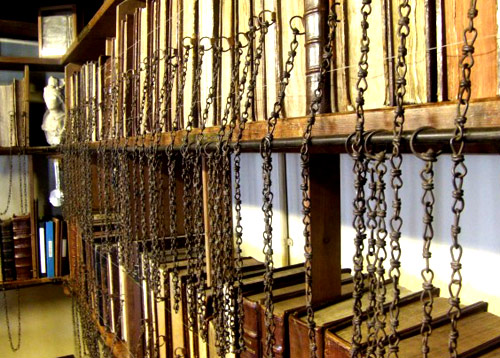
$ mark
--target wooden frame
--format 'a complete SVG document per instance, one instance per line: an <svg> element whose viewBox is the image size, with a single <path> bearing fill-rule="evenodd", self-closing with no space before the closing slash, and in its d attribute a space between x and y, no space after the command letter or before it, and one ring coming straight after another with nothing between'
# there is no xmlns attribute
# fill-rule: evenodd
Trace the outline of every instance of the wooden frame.
<svg viewBox="0 0 500 358"><path fill-rule="evenodd" d="M39 8L38 21L39 57L62 57L71 44L77 37L77 28L76 5L63 5L59 6ZM58 24L51 24L47 28L48 24L44 24L44 19L50 17L60 17L64 16L68 18L69 23L62 23L61 25L66 27L66 37L57 42L53 48L50 44L51 40L46 39L52 35L52 31L57 31L60 37L60 31L55 30L51 27Z"/></svg>

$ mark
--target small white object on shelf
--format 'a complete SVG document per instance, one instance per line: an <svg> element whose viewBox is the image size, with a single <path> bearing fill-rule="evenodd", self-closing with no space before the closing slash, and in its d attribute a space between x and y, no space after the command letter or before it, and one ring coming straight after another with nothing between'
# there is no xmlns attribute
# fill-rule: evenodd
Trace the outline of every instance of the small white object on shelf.
<svg viewBox="0 0 500 358"><path fill-rule="evenodd" d="M44 89L43 93L43 97L47 107L47 111L45 112L42 125L42 129L45 133L46 139L49 145L59 145L64 127L65 122L64 91L64 81L51 76L49 79L48 84Z"/></svg>

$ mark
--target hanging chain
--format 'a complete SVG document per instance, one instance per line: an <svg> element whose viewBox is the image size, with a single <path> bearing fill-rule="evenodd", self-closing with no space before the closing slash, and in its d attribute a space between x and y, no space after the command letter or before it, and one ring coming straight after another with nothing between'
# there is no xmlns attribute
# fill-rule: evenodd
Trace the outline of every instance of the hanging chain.
<svg viewBox="0 0 500 358"><path fill-rule="evenodd" d="M249 69L252 62L252 56L251 49L254 44L256 28L251 18L249 22L250 27L246 36L248 41L246 46L242 45L237 37L238 60L240 60L243 53L243 48L248 47L242 72L237 84L238 86L238 94L235 99L232 119L230 124L232 132L236 126L237 121L239 121L239 128L236 141L233 148L234 152L234 199L235 221L234 227L236 248L235 269L236 297L235 314L237 325L237 339L234 343L234 349L235 353L242 353L245 349L243 322L244 323L242 269L243 265L242 256L242 243L243 229L241 223L241 181L240 170L241 140L245 124L241 114L241 102L243 97Z"/></svg>
<svg viewBox="0 0 500 358"><path fill-rule="evenodd" d="M423 315L420 332L422 336L422 358L428 358L430 350L429 343L429 339L432 332L432 321L433 299L434 284L433 286L434 273L430 266L431 252L430 248L434 235L433 220L433 211L435 202L434 187L434 164L437 160L439 153L430 148L425 153L418 153L414 148L414 143L418 134L425 128L420 128L413 133L410 142L410 146L413 153L420 159L424 161L425 165L420 174L423 192L421 202L424 208L424 214L423 219L424 227L423 238L424 242L423 247L423 257L425 261L425 268L421 270L421 276L423 280L422 286L423 288L420 299L422 303Z"/></svg>
<svg viewBox="0 0 500 358"><path fill-rule="evenodd" d="M458 240L461 229L460 220L465 204L463 187L464 179L467 173L467 168L464 161L463 149L464 147L464 127L467 119L466 116L468 109L471 96L471 73L474 62L474 44L477 37L477 30L474 26L474 19L478 13L476 7L476 0L471 0L468 15L469 24L464 30L464 44L462 48L462 56L460 62L461 74L461 78L458 96L457 116L455 120L455 132L450 142L452 153L452 158L453 190L452 194L453 200L452 211L454 214L454 220L451 228L452 244L450 248L452 273L449 285L450 303L450 308L448 314L451 320L451 328L449 340L449 347L450 357L456 358L458 354L457 352L458 340L458 321L461 315L460 300L459 296L462 286L461 264L462 248Z"/></svg>
<svg viewBox="0 0 500 358"><path fill-rule="evenodd" d="M361 44L361 56L359 61L357 86L358 94L356 100L356 121L354 137L351 148L354 161L353 172L355 176L354 186L356 194L353 204L354 211L353 226L356 232L354 241L355 247L355 253L353 257L354 272L353 313L353 329L351 353L351 357L356 358L361 357L362 336L361 331L362 317L363 313L361 300L363 295L364 288L363 267L363 256L364 242L366 238L366 227L364 219L364 215L366 210L365 193L364 188L366 183L367 165L364 150L363 152L364 136L364 124L365 120L364 113L364 94L368 88L367 75L368 77L368 57L370 41L367 30L369 26L368 22L368 18L372 11L371 4L371 0L363 0L361 10L363 18L361 22L362 33Z"/></svg>
<svg viewBox="0 0 500 358"><path fill-rule="evenodd" d="M376 344L376 289L377 284L376 269L376 242L377 222L376 218L377 213L376 208L377 204L376 187L376 178L375 161L373 157L373 153L365 148L365 154L367 158L366 164L368 180L369 195L366 201L366 218L366 227L369 231L367 252L366 257L366 261L368 280L369 285L368 296L369 305L366 310L367 322L367 346L366 357L370 358L375 357L374 353Z"/></svg>
<svg viewBox="0 0 500 358"><path fill-rule="evenodd" d="M182 161L183 199L184 226L187 250L187 257L188 261L187 266L188 273L186 289L187 293L188 321L188 325L189 329L194 330L196 326L197 308L197 293L195 269L197 257L195 250L194 223L193 188L193 157L189 147L189 138L197 113L198 102L202 72L203 58L205 51L204 46L200 44L197 51L192 51L197 54L195 68L195 73L192 88L192 98L190 110L185 128L185 134L182 145L180 150ZM195 44L191 39L191 45Z"/></svg>
<svg viewBox="0 0 500 358"><path fill-rule="evenodd" d="M10 111L9 116L10 114L9 141L10 141L9 146L9 173L8 188L7 201L5 209L1 212L0 211L0 216L6 215L8 211L10 206L12 196L13 174L13 160L12 155L13 133L13 128L15 124L15 113Z"/></svg>
<svg viewBox="0 0 500 358"><path fill-rule="evenodd" d="M400 291L399 287L401 250L400 245L401 230L403 223L401 216L401 205L400 190L403 185L401 168L402 162L402 156L400 152L401 136L402 136L404 121L404 98L406 91L406 76L407 70L406 57L407 53L406 40L410 32L409 23L409 17L411 10L408 0L401 0L399 6L398 37L400 41L397 58L396 71L396 106L393 133L393 147L390 159L391 167L391 185L394 195L392 204L393 210L393 214L390 220L390 236L391 256L389 274L392 280L393 288L393 298L389 310L390 314L391 332L389 336L388 358L398 358L400 337L398 332L399 320L399 311Z"/></svg>
<svg viewBox="0 0 500 358"><path fill-rule="evenodd" d="M204 237L205 231L203 209L204 205L203 198L203 186L201 178L203 155L202 145L205 129L209 114L209 111L215 97L216 91L216 83L213 81L208 91L204 109L201 117L200 130L196 137L195 151L193 162L194 218L195 222L195 232L194 255L196 255L195 277L195 282L197 282L197 304L196 302L198 321L198 333L204 342L208 340L208 323L206 315L206 265ZM218 74L220 64L214 63L214 72ZM214 48L211 45L210 49Z"/></svg>
<svg viewBox="0 0 500 358"><path fill-rule="evenodd" d="M3 293L4 307L8 337L11 350L14 352L18 351L21 345L21 319L20 292L19 288L16 289L17 301L17 319L18 323L17 328L18 332L17 333L17 344L14 344L12 335L9 315L8 310L8 306L5 287L2 288Z"/></svg>
<svg viewBox="0 0 500 358"><path fill-rule="evenodd" d="M221 122L221 128L225 129L229 125L228 133L225 139L221 137L222 183L222 214L224 219L223 225L223 242L229 243L233 243L232 201L231 184L231 149L229 142L232 138L233 133L235 126L236 111L239 111L242 93L239 93L239 84L238 80L242 53L241 43L238 40L234 45L227 50L221 49L224 52L232 50L233 56L233 62L230 80L230 90L226 99L226 103ZM225 290L223 303L224 305L222 320L225 326L223 338L227 352L232 342L233 350L238 349L235 339L235 335L237 334L236 317L233 307L235 307L235 263L234 248L232 244L227 244L223 246L222 263L225 269L222 276ZM231 119L228 124L229 114L231 113Z"/></svg>
<svg viewBox="0 0 500 358"><path fill-rule="evenodd" d="M319 81L314 93L314 97L310 105L310 116L304 131L302 143L300 151L302 183L300 187L302 194L302 206L304 230L303 233L305 241L304 247L305 265L306 303L309 344L309 352L311 358L316 358L317 354L316 335L315 329L314 312L312 305L312 249L310 225L311 221L311 199L309 193L310 163L310 147L313 127L322 102L325 88L325 81L330 68L334 43L336 36L337 23L339 22L337 15L336 7L340 4L333 2L329 12L328 19L328 25L329 31L327 40L323 49Z"/></svg>
<svg viewBox="0 0 500 358"><path fill-rule="evenodd" d="M180 285L178 271L177 226L176 181L175 168L176 160L174 150L175 134L180 125L181 111L183 107L183 96L186 79L188 62L190 54L191 46L184 46L184 54L180 66L181 70L178 74L179 85L176 102L176 117L174 122L170 123L171 141L166 149L166 153L168 177L169 218L169 225L170 237L172 241L171 248L174 264L172 279L174 294L174 312L178 312L181 298Z"/></svg>
<svg viewBox="0 0 500 358"><path fill-rule="evenodd" d="M370 228L369 250L375 250L372 257L367 257L367 269L369 273L369 295L371 301L369 310L373 310L371 319L368 323L369 334L367 338L368 345L367 350L367 356L373 356L379 358L385 357L385 348L387 337L385 329L386 325L386 309L384 305L386 298L385 273L384 263L387 257L386 244L387 233L386 224L387 204L385 196L386 183L384 178L387 172L386 159L386 150L384 149L372 155L372 150L368 148L372 136L379 131L372 131L366 135L365 144L365 153L368 160L368 171L370 174L370 182L369 187L371 191L370 197L367 201L368 215L367 227Z"/></svg>
<svg viewBox="0 0 500 358"><path fill-rule="evenodd" d="M211 193L212 200L209 200L210 234L210 238L212 245L213 292L213 303L215 318L215 344L218 356L224 356L228 352L229 340L227 326L228 313L227 308L228 295L225 276L227 262L225 259L227 242L226 231L224 225L226 222L223 218L225 209L223 199L226 173L223 166L223 155L222 150L227 122L227 115L221 119L215 150L207 156L209 167L209 178L210 176L209 190ZM222 53L222 39L218 39L213 42L214 52L214 68L218 68L214 73L213 84L219 84L220 74L219 67L221 63ZM214 112L214 120L219 115Z"/></svg>
<svg viewBox="0 0 500 358"><path fill-rule="evenodd" d="M272 243L272 222L273 212L272 208L273 194L271 190L272 156L272 148L273 134L284 103L285 95L285 91L288 85L294 65L294 60L297 53L298 43L297 36L305 34L292 25L292 21L296 18L303 19L297 16L290 19L290 25L293 35L284 70L280 83L279 93L270 116L267 121L267 133L261 142L260 152L263 160L262 168L263 178L263 190L262 188L263 202L262 209L264 213L265 230L263 234L264 244L263 252L265 256L265 263L266 271L264 275L264 289L266 296L265 301L266 351L265 353L266 357L274 357L274 347L275 341L274 334L275 330L273 296L272 288L273 286L273 273L274 267Z"/></svg>

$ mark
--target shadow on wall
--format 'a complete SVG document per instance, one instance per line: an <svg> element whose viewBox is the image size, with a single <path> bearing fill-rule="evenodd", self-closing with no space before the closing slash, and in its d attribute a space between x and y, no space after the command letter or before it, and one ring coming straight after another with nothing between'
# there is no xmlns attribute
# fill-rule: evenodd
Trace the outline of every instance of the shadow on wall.
<svg viewBox="0 0 500 358"><path fill-rule="evenodd" d="M498 277L490 274L500 272L500 240L496 239L500 222L500 157L492 155L467 155L466 160L468 171L464 184L465 198L465 208L461 220L462 232L459 239L464 248L463 263L464 300L469 301L484 299L490 301L490 310L500 314L500 283ZM423 242L422 238L424 226L422 220L424 208L421 202L422 192L420 173L424 163L411 155L404 155L402 168L404 184L401 191L403 227L402 234L402 268L405 284L414 286L408 288L417 290L421 289L420 271L424 264L422 253ZM435 236L431 248L432 253L431 266L436 274L436 282L442 289L442 295L447 295L447 284L451 275L449 247L451 240L450 228L452 223L452 180L450 155L443 155L435 165L435 187L434 226ZM261 159L259 154L243 154L241 177L242 177L244 244L245 254L254 255L258 259L262 259L262 233L264 229L262 209L262 196ZM296 263L304 261L303 248L304 244L301 206L300 179L300 159L298 154L286 154L286 173L288 204L288 228L293 244L290 248L290 263ZM354 197L352 165L352 159L347 155L341 155L342 237L342 267L352 267L353 243L354 232L352 228L352 201ZM275 261L279 258L282 235L279 211L282 207L279 196L277 170L273 170L273 193L275 193L273 226ZM391 201L393 197L390 182L389 173L386 179L387 187L386 194L388 206L388 218L392 213Z"/></svg>

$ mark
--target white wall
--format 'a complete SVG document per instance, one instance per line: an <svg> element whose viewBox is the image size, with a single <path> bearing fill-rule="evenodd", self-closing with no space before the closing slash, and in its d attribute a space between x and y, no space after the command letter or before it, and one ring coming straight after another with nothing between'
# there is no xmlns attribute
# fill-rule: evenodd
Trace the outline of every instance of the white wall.
<svg viewBox="0 0 500 358"><path fill-rule="evenodd" d="M500 314L500 234L500 156L492 155L468 155L465 160L469 170L465 180L465 210L461 218L462 232L459 239L464 248L462 276L464 285L461 296L464 303L469 303L481 300L487 301L491 312ZM423 165L422 161L406 154L403 163L403 176L404 184L401 194L403 202L402 215L404 221L401 240L402 252L402 285L415 291L421 289L420 271L424 264L422 257L423 208L420 200L422 194L419 173ZM450 230L452 217L451 208L451 157L443 155L435 166L436 202L434 210L434 218L435 238L432 243L431 267L436 273L435 284L441 288L441 295L446 296L448 282L451 276L449 246L451 241ZM261 186L261 160L259 154L244 154L242 158L242 175L244 242L244 253L254 255L261 260L263 222ZM293 244L290 248L291 264L303 261L302 219L299 187L300 183L299 155L295 154L287 154L287 171L289 220L288 225ZM352 228L352 201L354 196L352 168L352 159L346 155L341 155L341 177L342 205L341 209L342 229L342 267L352 267L353 243L354 232ZM275 220L276 226L273 247L278 248L281 238L280 225ZM391 214L391 205L392 195L389 184L387 193L388 207L388 218ZM275 205L275 216L279 217L279 205ZM277 193L277 189L273 187L273 191Z"/></svg>
<svg viewBox="0 0 500 358"><path fill-rule="evenodd" d="M3 296L0 292L0 358L27 358L31 357L42 358L54 358L74 354L74 346L71 307L71 298L63 294L63 289L61 285L45 285L36 287L20 289L21 313L21 348L16 352L11 351L8 339L3 301ZM17 298L15 290L7 291L7 297L11 329L15 345L17 342Z"/></svg>
<svg viewBox="0 0 500 358"><path fill-rule="evenodd" d="M19 155L12 155L12 196L8 212L0 217L1 220L12 218L13 214L22 214L20 207L20 173L23 172L19 170ZM0 181L1 185L0 192L0 212L2 212L6 209L9 183L9 169L10 165L8 156L0 156ZM29 181L26 179L28 194L29 196ZM23 162L23 157L21 157L21 162ZM29 198L28 200L28 210L29 208Z"/></svg>

